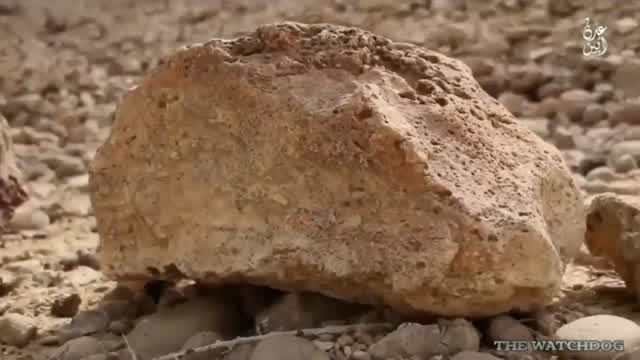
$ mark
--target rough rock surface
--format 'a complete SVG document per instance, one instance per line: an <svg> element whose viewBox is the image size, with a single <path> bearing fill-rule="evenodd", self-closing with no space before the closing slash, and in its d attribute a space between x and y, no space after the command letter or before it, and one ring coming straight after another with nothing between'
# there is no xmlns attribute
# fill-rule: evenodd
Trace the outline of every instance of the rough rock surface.
<svg viewBox="0 0 640 360"><path fill-rule="evenodd" d="M593 255L605 257L613 263L617 272L625 282L628 288L635 291L640 297L640 275L640 196L622 195L610 193L595 195L588 203L587 228L585 242L589 250Z"/></svg>
<svg viewBox="0 0 640 360"><path fill-rule="evenodd" d="M122 281L156 277L188 277L210 282L245 282L288 290L308 290L339 298L373 304L384 303L400 311L473 316L496 314L513 308L530 309L547 303L558 288L566 262L577 252L585 230L582 198L559 152L519 124L509 112L480 88L466 65L438 53L355 29L328 25L281 23L262 27L247 36L230 41L216 40L186 48L169 58L126 95L116 115L110 138L99 149L92 164L90 184L101 243L100 253L105 273Z"/></svg>
<svg viewBox="0 0 640 360"><path fill-rule="evenodd" d="M9 133L9 126L6 119L0 113L0 228L4 227L5 225L12 217L16 208L26 201L28 197L26 192L21 183L21 174L17 167L13 147L13 143Z"/></svg>

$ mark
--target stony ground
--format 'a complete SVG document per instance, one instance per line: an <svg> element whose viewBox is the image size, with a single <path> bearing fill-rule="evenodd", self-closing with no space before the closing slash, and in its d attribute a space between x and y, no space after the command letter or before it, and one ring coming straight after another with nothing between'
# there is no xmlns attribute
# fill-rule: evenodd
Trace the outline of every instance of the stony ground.
<svg viewBox="0 0 640 360"><path fill-rule="evenodd" d="M640 156L640 105L629 100L640 96L640 63L632 60L640 50L640 25L627 15L640 12L640 3L623 1L553 1L501 0L482 3L459 1L308 0L240 1L99 0L84 2L65 0L50 2L40 0L18 1L3 0L0 5L0 108L12 127L12 140L32 198L17 212L0 244L0 314L19 314L33 322L38 331L26 334L28 346L0 345L1 359L30 359L41 355L62 341L57 334L80 311L95 309L117 285L103 276L94 254L98 243L88 190L87 167L98 145L107 138L115 109L121 95L164 55L183 45L216 37L235 37L261 24L285 19L306 22L327 22L359 26L398 41L414 42L466 61L483 87L535 132L562 150L586 193L613 192L640 195L640 173L633 171ZM624 284L605 262L584 254L568 269L563 290L556 303L548 309L546 324L554 328L585 315L616 314L640 323L640 310L635 299L624 292ZM607 26L608 51L605 57L584 59L582 32L585 16ZM111 336L102 340L116 348L122 344L119 335L132 325L124 321L111 324ZM342 339L331 356L345 358L346 347L353 356L354 339ZM331 349L336 338L326 337Z"/></svg>

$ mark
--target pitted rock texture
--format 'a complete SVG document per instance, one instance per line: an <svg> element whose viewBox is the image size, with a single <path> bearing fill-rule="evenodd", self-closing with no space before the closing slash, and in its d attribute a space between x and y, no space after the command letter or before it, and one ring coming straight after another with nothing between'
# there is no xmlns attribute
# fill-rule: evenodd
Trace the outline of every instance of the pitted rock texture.
<svg viewBox="0 0 640 360"><path fill-rule="evenodd" d="M17 166L13 147L13 143L9 134L9 124L2 114L0 114L0 228L3 228L13 216L16 208L22 204L27 200L28 196L26 191L22 184L21 174Z"/></svg>
<svg viewBox="0 0 640 360"><path fill-rule="evenodd" d="M585 242L589 250L593 255L605 257L613 263L617 272L625 282L629 289L635 291L640 300L640 196L622 195L611 193L603 193L589 199L587 221L587 230Z"/></svg>
<svg viewBox="0 0 640 360"><path fill-rule="evenodd" d="M110 138L99 149L92 165L90 184L101 244L100 251L104 272L122 281L133 281L157 277L188 277L210 282L243 282L288 290L306 290L363 303L388 305L399 311L466 316L490 315L513 309L532 309L548 302L559 285L565 265L577 252L585 232L583 199L558 151L518 124L511 114L478 86L466 64L443 55L405 43L397 43L358 29L319 24L280 23L259 27L255 32L234 40L214 40L180 50L147 75L140 85L126 95L116 114Z"/></svg>

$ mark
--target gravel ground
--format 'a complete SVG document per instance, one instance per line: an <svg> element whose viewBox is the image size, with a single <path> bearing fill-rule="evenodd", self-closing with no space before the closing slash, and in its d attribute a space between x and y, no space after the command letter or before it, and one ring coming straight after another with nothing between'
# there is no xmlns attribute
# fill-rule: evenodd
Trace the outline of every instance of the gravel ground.
<svg viewBox="0 0 640 360"><path fill-rule="evenodd" d="M36 329L23 348L0 344L1 359L33 359L52 347L46 341L79 312L94 309L117 285L102 275L95 253L99 241L88 193L87 167L99 144L107 138L118 100L158 59L183 45L220 37L237 37L261 24L278 21L325 22L357 26L396 40L415 43L462 60L470 66L482 87L542 138L560 148L586 194L595 194L607 191L640 196L639 174L633 171L640 159L640 64L636 58L640 48L639 14L640 2L620 1L567 1L494 0L485 2L460 1L308 0L237 1L103 0L86 1L0 0L0 112L9 120L15 150L31 199L19 208L0 243L0 314L18 314L30 320ZM563 290L548 312L553 328L586 315L614 314L639 322L637 302L623 291L625 285L605 262L584 253L568 269ZM608 49L604 57L585 57L582 52L585 17L607 26ZM117 343L121 338L115 336L104 341Z"/></svg>

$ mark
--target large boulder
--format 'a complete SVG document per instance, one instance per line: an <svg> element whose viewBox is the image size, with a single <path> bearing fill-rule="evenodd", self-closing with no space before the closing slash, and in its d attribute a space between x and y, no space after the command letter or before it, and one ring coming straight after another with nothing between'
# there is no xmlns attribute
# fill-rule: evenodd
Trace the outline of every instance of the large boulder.
<svg viewBox="0 0 640 360"><path fill-rule="evenodd" d="M9 124L2 114L0 114L0 229L4 229L5 226L13 216L16 208L22 204L27 200L28 196L22 184L22 176L17 166L11 138L9 132Z"/></svg>
<svg viewBox="0 0 640 360"><path fill-rule="evenodd" d="M101 243L100 252L105 273L121 281L139 281L151 278L189 277L208 282L242 282L282 289L315 291L332 297L372 304L386 304L401 312L472 316L490 315L513 309L529 310L547 303L559 286L566 262L578 251L586 229L582 198L559 152L522 126L495 99L483 92L466 65L444 55L404 43L398 43L358 29L322 24L282 23L264 26L249 35L233 40L214 40L184 48L166 60L127 95L118 109L110 138L99 148L92 166L90 185Z"/></svg>

